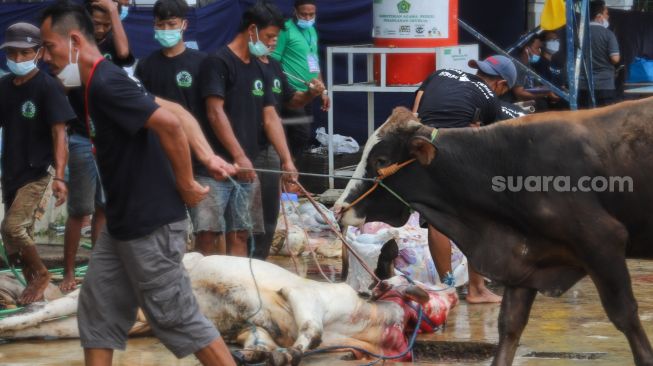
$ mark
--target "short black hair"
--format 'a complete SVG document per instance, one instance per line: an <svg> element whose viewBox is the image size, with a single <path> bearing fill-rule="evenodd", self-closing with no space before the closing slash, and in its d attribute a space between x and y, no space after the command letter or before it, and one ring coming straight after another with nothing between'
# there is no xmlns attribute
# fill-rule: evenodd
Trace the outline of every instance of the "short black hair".
<svg viewBox="0 0 653 366"><path fill-rule="evenodd" d="M260 30L270 26L276 26L283 30L284 26L284 19L282 13L274 4L268 3L265 1L257 1L254 5L248 8L243 14L240 27L239 32L245 31L251 24L255 24L258 28Z"/></svg>
<svg viewBox="0 0 653 366"><path fill-rule="evenodd" d="M606 9L606 4L604 0L594 0L590 2L589 9L590 14L590 19L593 20Z"/></svg>
<svg viewBox="0 0 653 366"><path fill-rule="evenodd" d="M299 6L306 5L316 5L316 1L314 0L295 0L294 6L296 10Z"/></svg>
<svg viewBox="0 0 653 366"><path fill-rule="evenodd" d="M104 14L109 14L108 11L99 5L94 4L94 0L84 0L84 5L87 11L91 17L94 11L98 11ZM115 0L113 1L117 3L117 9L120 14L122 7L116 0Z"/></svg>
<svg viewBox="0 0 653 366"><path fill-rule="evenodd" d="M89 42L95 43L94 34L94 27L90 16L82 6L67 0L59 0L45 9L42 13L40 19L41 25L46 19L51 18L51 24L53 31L65 36L69 35L71 30L76 29L80 31Z"/></svg>
<svg viewBox="0 0 653 366"><path fill-rule="evenodd" d="M189 11L189 7L185 0L157 0L153 8L153 14L156 19L163 20L173 18L178 18L185 19L187 14Z"/></svg>

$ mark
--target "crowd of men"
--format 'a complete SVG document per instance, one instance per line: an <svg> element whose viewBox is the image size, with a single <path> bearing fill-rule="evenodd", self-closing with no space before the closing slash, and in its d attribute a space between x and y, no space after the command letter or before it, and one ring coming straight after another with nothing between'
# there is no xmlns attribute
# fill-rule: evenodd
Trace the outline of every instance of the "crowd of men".
<svg viewBox="0 0 653 366"><path fill-rule="evenodd" d="M292 19L285 20L275 5L259 1L244 12L238 32L230 43L210 55L187 47L184 39L189 8L185 0L158 0L153 8L155 38L162 48L137 62L133 78L121 68L135 63L121 21L128 13L125 6L110 0L94 0L82 6L64 1L53 4L43 13L38 26L20 22L7 28L3 45L11 74L0 79L0 125L3 129L2 186L6 212L1 231L9 264L22 268L28 284L19 301L25 305L40 300L51 277L38 255L32 234L35 220L52 192L61 206L67 198L68 216L65 233L63 291L75 289L73 266L84 218L92 214L93 252L79 300L78 318L82 344L88 364L110 364L113 349L123 349L138 307L144 310L157 337L179 358L194 353L203 364L232 364L229 353L214 326L200 313L181 262L186 246L187 214L191 219L196 248L200 253L267 257L279 210L280 177L256 174L256 167L284 171L283 182L293 181L297 174L294 159L308 142L311 128L302 124L284 131L280 116L311 115L310 102L320 97L322 110L330 107L320 72L317 32L314 27L317 8L314 0L296 0ZM510 59L498 55L469 63L479 71L475 75L455 70L437 70L423 82L416 95L414 110L425 124L439 128L478 127L521 114L498 98L510 91L518 98L540 98L529 94L524 79ZM556 34L552 33L528 43L523 52L523 61L534 65L542 57L550 62L560 47ZM432 226L429 230L431 252L442 278L451 270L449 240ZM498 302L502 299L489 291L482 277L470 270L469 302ZM593 31L614 64L619 50L603 26ZM593 1L594 26L607 23L607 7ZM600 101L611 102L608 82L598 78ZM40 59L46 62L52 75L38 69ZM557 103L556 96L548 93L545 98Z"/></svg>

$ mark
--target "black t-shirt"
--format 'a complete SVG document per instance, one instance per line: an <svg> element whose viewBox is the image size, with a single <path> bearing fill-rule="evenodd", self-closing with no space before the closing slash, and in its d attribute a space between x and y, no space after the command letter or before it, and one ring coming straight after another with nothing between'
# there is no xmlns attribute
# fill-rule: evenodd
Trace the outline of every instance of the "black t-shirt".
<svg viewBox="0 0 653 366"><path fill-rule="evenodd" d="M527 114L523 109L511 103L506 102L501 100L500 111L498 121L506 120L516 118L518 118Z"/></svg>
<svg viewBox="0 0 653 366"><path fill-rule="evenodd" d="M74 113L67 101L63 88L59 82L43 71L39 71L30 80L19 86L13 85L14 76L10 74L0 78L0 127L3 127L2 166L2 178L3 198L6 204L10 204L17 190L24 185L44 177L47 173L47 169L54 161L53 155L52 126L57 123L64 123L74 118Z"/></svg>
<svg viewBox="0 0 653 366"><path fill-rule="evenodd" d="M271 90L275 100L275 106L279 114L284 105L292 99L296 91L290 84L287 77L284 73L280 62L268 56L268 63L262 63L264 71L266 75L266 83L271 86Z"/></svg>
<svg viewBox="0 0 653 366"><path fill-rule="evenodd" d="M205 104L201 96L200 79L200 67L207 54L196 50L187 48L184 52L174 57L167 57L159 50L154 52L137 64L135 72L135 76L140 80L145 88L151 93L162 98L179 103L189 111L198 119L202 119L206 112Z"/></svg>
<svg viewBox="0 0 653 366"><path fill-rule="evenodd" d="M78 134L88 138L88 129L85 122L84 91L83 87L69 89L67 94L70 104L77 115L76 119L71 120L69 124L71 133ZM127 66L131 66L135 60L131 52L126 59L122 59L118 58L113 39L113 33L109 32L102 42L98 43L98 47L102 55L108 60L121 67Z"/></svg>
<svg viewBox="0 0 653 366"><path fill-rule="evenodd" d="M98 48L103 56L108 60L121 67L130 66L134 63L135 59L131 52L129 53L128 57L123 59L118 57L114 42L113 36L113 32L109 32L102 41L98 42Z"/></svg>
<svg viewBox="0 0 653 366"><path fill-rule="evenodd" d="M138 238L149 234L161 226L185 218L185 208L181 198L175 187L173 172L157 137L153 131L144 128L145 123L159 107L138 81L129 77L126 72L110 62L103 61L98 66L90 84L89 93L89 110L101 179L107 196L106 208L107 226L110 234L120 240L128 240Z"/></svg>
<svg viewBox="0 0 653 366"><path fill-rule="evenodd" d="M422 83L419 90L424 92L418 107L418 113L422 122L427 125L438 128L450 128L469 127L471 123L479 121L485 124L489 124L497 120L500 109L499 100L485 82L479 77L459 70L443 69L432 74Z"/></svg>
<svg viewBox="0 0 653 366"><path fill-rule="evenodd" d="M223 46L217 53L206 58L202 66L201 74L202 88L202 98L216 96L224 99L224 108L237 139L250 160L255 160L260 150L260 146L264 144L261 140L264 135L263 126L263 108L267 106L273 106L275 102L270 86L265 83L264 65L253 56L249 63L245 63L230 50L227 46ZM225 148L215 139L208 139L216 153L229 159L231 158ZM205 135L216 135L206 121L202 125ZM199 169L198 174L204 175L207 173Z"/></svg>

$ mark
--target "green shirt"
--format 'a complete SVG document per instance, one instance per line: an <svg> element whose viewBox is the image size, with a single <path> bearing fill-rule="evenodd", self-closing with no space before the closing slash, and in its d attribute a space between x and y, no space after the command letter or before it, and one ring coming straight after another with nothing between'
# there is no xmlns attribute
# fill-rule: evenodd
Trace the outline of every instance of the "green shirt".
<svg viewBox="0 0 653 366"><path fill-rule="evenodd" d="M308 82L312 79L317 78L320 73L319 68L318 39L315 27L306 30L298 28L293 18L285 22L285 30L280 32L276 48L271 57L281 62L284 71L292 75L287 78L293 88L299 91L305 91L309 88L304 84L291 76L297 77Z"/></svg>

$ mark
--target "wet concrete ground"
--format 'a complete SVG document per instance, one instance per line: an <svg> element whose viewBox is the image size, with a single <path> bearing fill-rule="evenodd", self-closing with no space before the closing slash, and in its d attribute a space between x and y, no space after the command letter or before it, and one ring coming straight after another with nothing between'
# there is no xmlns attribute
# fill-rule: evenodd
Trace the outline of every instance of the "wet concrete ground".
<svg viewBox="0 0 653 366"><path fill-rule="evenodd" d="M549 298L538 296L531 314L530 322L525 331L514 365L543 366L576 365L633 365L632 357L625 338L614 328L601 308L596 290L589 279L585 279L560 298ZM425 365L489 365L490 359L469 361L468 357L486 354L483 343L497 343L497 318L500 305L468 305L464 300L451 312L447 328L436 333L419 337L419 350L429 358L416 361ZM83 365L83 354L77 340L37 340L6 343L0 346L0 365ZM130 339L126 352L116 352L114 365L146 366L153 365L199 365L198 361L192 356L178 361L154 338ZM653 261L630 261L629 265L644 327L649 335L653 335ZM333 354L306 359L302 364L320 366L343 365L361 365L362 361L342 361L340 355ZM322 268L330 278L337 279L341 264L336 260L326 260ZM319 276L311 260L299 260L300 272L305 271L312 278ZM288 258L274 260L288 269L295 267ZM562 353L571 356L597 359L578 359L560 358ZM467 360L451 357L455 353L462 354ZM444 357L445 361L437 361L436 353ZM474 348L466 342L480 342ZM475 353L473 348L483 351Z"/></svg>

